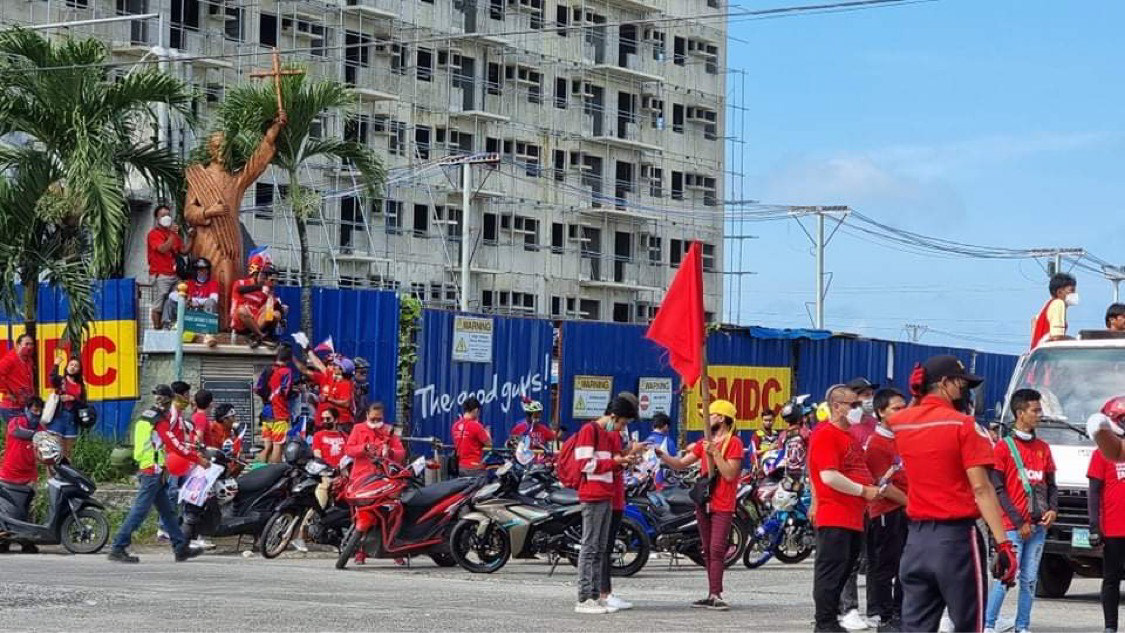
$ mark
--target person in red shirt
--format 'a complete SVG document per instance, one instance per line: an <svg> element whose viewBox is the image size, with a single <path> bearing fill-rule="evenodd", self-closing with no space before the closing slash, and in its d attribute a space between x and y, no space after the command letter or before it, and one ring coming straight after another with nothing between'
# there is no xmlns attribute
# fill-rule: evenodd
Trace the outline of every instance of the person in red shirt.
<svg viewBox="0 0 1125 633"><path fill-rule="evenodd" d="M321 413L320 424L321 429L313 435L312 447L314 455L334 469L338 469L341 461L344 457L348 436L337 428L337 412L335 408L330 408ZM329 504L329 493L333 477L321 477L321 481L316 490L316 497L322 508L327 508Z"/></svg>
<svg viewBox="0 0 1125 633"><path fill-rule="evenodd" d="M375 402L370 405L364 424L356 424L349 435L343 453L354 460L351 471L351 481L358 481L368 476L383 472L375 467L374 459L387 459L400 465L404 463L406 451L400 439L385 422L385 406L380 402Z"/></svg>
<svg viewBox="0 0 1125 633"><path fill-rule="evenodd" d="M895 413L906 408L906 400L902 393L892 388L884 388L875 392L872 405L879 423L864 445L866 466L878 485L888 484L881 499L871 502L868 507L869 518L866 535L867 566L867 611L869 616L878 617L881 627L900 630L902 595L899 569L902 552L906 542L908 521L905 513L907 482L888 422Z"/></svg>
<svg viewBox="0 0 1125 633"><path fill-rule="evenodd" d="M0 361L0 413L5 416L20 415L25 407L30 397L34 396L33 378L34 374L34 341L29 334L21 334L16 341L15 347L4 354Z"/></svg>
<svg viewBox="0 0 1125 633"><path fill-rule="evenodd" d="M738 411L734 404L725 400L716 400L709 405L709 422L711 429L711 441L702 440L693 444L691 449L682 459L671 456L660 450L656 451L663 463L676 470L682 470L702 459L702 476L710 478L710 462L714 462L717 473L712 479L711 499L705 507L697 507L696 511L709 585L709 594L705 599L695 602L692 606L726 611L730 606L722 599L725 556L728 544L744 450L743 442L733 430Z"/></svg>
<svg viewBox="0 0 1125 633"><path fill-rule="evenodd" d="M508 441L509 445L515 445L525 436L529 436L531 448L536 449L545 449L548 443L554 441L558 435L549 427L540 422L543 409L541 402L527 398L523 398L522 407L527 417L512 428Z"/></svg>
<svg viewBox="0 0 1125 633"><path fill-rule="evenodd" d="M995 461L988 433L970 416L957 411L954 404L968 397L971 389L983 383L981 378L968 373L956 356L934 356L915 369L910 378L911 392L917 401L889 419L896 445L909 478L907 514L911 521L900 568L903 591L902 629L910 631L937 631L945 607L957 631L981 631L984 624L987 548L975 521L983 516L998 547L992 569L994 575L1009 585L1014 582L1019 562L1004 529L1002 511L988 474Z"/></svg>
<svg viewBox="0 0 1125 633"><path fill-rule="evenodd" d="M991 477L1004 512L1003 519L1008 538L1013 542L1019 565L1019 595L1015 625L1017 632L1030 630L1030 619L1039 567L1045 544L1047 531L1057 518L1058 506L1058 492L1055 480L1055 466L1048 444L1034 435L1043 412L1040 393L1032 389L1019 389L1011 396L1010 407L1016 417L1011 434L995 445L995 464ZM994 628L1008 588L996 582L989 597L985 619L985 630Z"/></svg>
<svg viewBox="0 0 1125 633"><path fill-rule="evenodd" d="M320 386L320 400L316 409L317 420L327 408L335 408L338 413L338 424L342 427L350 429L354 421L352 413L355 395L354 373L355 369L354 363L350 359L340 358L329 366L325 371L319 372L315 380Z"/></svg>
<svg viewBox="0 0 1125 633"><path fill-rule="evenodd" d="M451 431L453 445L458 464L459 476L477 476L485 472L483 461L484 449L492 444L491 436L479 420L481 408L480 401L473 397L469 397L463 404L463 415L453 425Z"/></svg>
<svg viewBox="0 0 1125 633"><path fill-rule="evenodd" d="M812 505L810 516L816 526L817 553L814 570L813 594L815 606L815 631L839 631L844 629L837 620L842 593L849 576L857 563L863 541L866 502L874 500L880 496L865 462L862 448L848 431L850 411L860 409L862 405L855 392L843 385L835 385L827 391L826 400L830 418L815 428L810 437L808 460L809 477L812 484Z"/></svg>
<svg viewBox="0 0 1125 633"><path fill-rule="evenodd" d="M276 268L258 256L251 259L248 277L236 281L231 288L231 328L236 334L250 335L250 347L255 348L264 343L271 347L277 345L276 332L288 309L274 294L273 288L276 282Z"/></svg>
<svg viewBox="0 0 1125 633"><path fill-rule="evenodd" d="M177 316L178 303L187 299L186 309L207 312L213 314L218 314L219 290L218 281L211 276L211 262L206 258L201 257L194 261L195 276L184 283L186 290L182 293L178 290L173 290L164 306L163 317L163 324L175 324Z"/></svg>
<svg viewBox="0 0 1125 633"><path fill-rule="evenodd" d="M1125 573L1125 462L1110 461L1099 451L1093 451L1087 473L1089 484L1088 505L1090 538L1091 547L1103 546L1102 582L1100 594L1104 620L1105 631L1116 631L1118 627L1118 612L1120 601L1120 583Z"/></svg>
<svg viewBox="0 0 1125 633"><path fill-rule="evenodd" d="M195 229L189 229L187 243L180 239L180 227L174 223L171 209L166 205L158 205L154 210L155 225L148 233L146 242L147 250L147 260L151 282L151 318L154 329L161 329L165 303L170 293L180 281L176 271L176 255L186 255L190 251Z"/></svg>
<svg viewBox="0 0 1125 633"><path fill-rule="evenodd" d="M227 450L226 442L231 439L231 433L237 418L237 413L232 405L228 403L223 403L215 406L214 418L207 426L202 440L204 447L220 450ZM232 454L237 455L239 451L233 451L233 444L230 448Z"/></svg>
<svg viewBox="0 0 1125 633"><path fill-rule="evenodd" d="M582 614L604 614L617 611L619 607L610 605L602 599L604 563L611 537L610 529L616 492L615 474L637 461L637 454L625 454L622 449L622 434L630 421L637 418L637 405L635 397L630 394L620 394L611 401L607 413L597 420L583 426L575 439L574 460L583 476L577 492L582 508L583 529L578 562L578 599L574 612ZM644 449L639 443L635 449ZM479 408L474 398L472 403ZM466 412L470 403L466 401Z"/></svg>
<svg viewBox="0 0 1125 633"><path fill-rule="evenodd" d="M1066 339L1067 329L1067 312L1069 307L1079 304L1079 297L1076 290L1076 280L1072 275L1065 273L1057 273L1049 280L1049 292L1051 297L1041 310L1033 321L1031 349L1034 349L1043 342Z"/></svg>
<svg viewBox="0 0 1125 633"><path fill-rule="evenodd" d="M289 401L294 382L292 370L290 366L293 355L292 349L284 345L278 351L269 381L270 396L271 420L263 420L262 425L263 452L262 459L267 463L280 463L290 424Z"/></svg>
<svg viewBox="0 0 1125 633"><path fill-rule="evenodd" d="M60 438L63 455L69 459L79 433L78 418L78 409L86 404L86 390L79 358L71 358L63 363L62 367L57 366L53 369L51 381L54 392L60 397L60 404L55 408L54 418L47 422L47 430Z"/></svg>
<svg viewBox="0 0 1125 633"><path fill-rule="evenodd" d="M7 424L6 442L0 467L0 483L15 486L26 486L30 492L17 498L25 498L25 504L20 513L12 518L25 521L29 517L34 494L34 486L38 479L38 470L36 454L32 440L36 432L42 429L40 419L44 403L39 397L31 397L23 413L9 417ZM21 544L21 552L26 553L39 553L36 545L26 542ZM10 546L9 542L0 543L0 553L8 553Z"/></svg>
<svg viewBox="0 0 1125 633"><path fill-rule="evenodd" d="M200 389L194 395L194 402L195 410L190 417L192 430L194 435L190 440L197 443L204 443L206 434L209 432L211 423L210 416L210 412L214 397L212 393L205 389Z"/></svg>

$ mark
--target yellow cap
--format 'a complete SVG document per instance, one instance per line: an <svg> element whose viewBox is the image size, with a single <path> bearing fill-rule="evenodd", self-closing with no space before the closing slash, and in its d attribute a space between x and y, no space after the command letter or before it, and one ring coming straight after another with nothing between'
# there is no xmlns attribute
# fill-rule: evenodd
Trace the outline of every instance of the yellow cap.
<svg viewBox="0 0 1125 633"><path fill-rule="evenodd" d="M710 404L709 411L710 414L718 414L732 419L733 420L737 420L737 411L734 404L727 400L715 400Z"/></svg>

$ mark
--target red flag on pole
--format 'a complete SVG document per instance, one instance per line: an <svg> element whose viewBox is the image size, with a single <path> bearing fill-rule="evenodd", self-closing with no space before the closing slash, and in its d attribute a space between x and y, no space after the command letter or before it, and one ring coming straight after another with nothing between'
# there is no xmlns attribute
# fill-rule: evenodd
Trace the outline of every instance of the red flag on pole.
<svg viewBox="0 0 1125 633"><path fill-rule="evenodd" d="M669 364L681 377L685 385L694 385L703 371L704 315L701 246L696 240L691 245L663 300L661 305L645 336L669 352Z"/></svg>

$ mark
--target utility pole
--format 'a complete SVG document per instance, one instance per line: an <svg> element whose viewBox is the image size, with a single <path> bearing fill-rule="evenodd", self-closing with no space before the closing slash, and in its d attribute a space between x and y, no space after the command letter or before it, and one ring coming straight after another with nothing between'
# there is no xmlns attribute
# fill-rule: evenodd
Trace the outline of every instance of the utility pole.
<svg viewBox="0 0 1125 633"><path fill-rule="evenodd" d="M923 335L927 333L929 329L927 325L911 324L904 324L904 328L910 341L915 343L919 342Z"/></svg>
<svg viewBox="0 0 1125 633"><path fill-rule="evenodd" d="M1079 248L1044 248L1031 250L1031 257L1037 257L1051 258L1047 266L1047 271L1048 277L1063 272L1063 266L1064 256L1079 259L1086 255L1085 249Z"/></svg>
<svg viewBox="0 0 1125 633"><path fill-rule="evenodd" d="M1113 293L1113 303L1120 303L1120 284L1125 278L1125 266L1103 266L1103 273L1107 279L1112 283L1114 288Z"/></svg>
<svg viewBox="0 0 1125 633"><path fill-rule="evenodd" d="M472 252L471 229L472 225L471 200L473 195L471 170L473 165L480 164L498 164L500 160L499 153L479 153L461 156L453 156L440 160L438 164L444 166L461 165L461 198L462 220L460 264L460 296L459 309L463 312L469 311L469 301L471 294L471 266ZM482 181L480 187L487 180L487 176Z"/></svg>
<svg viewBox="0 0 1125 633"><path fill-rule="evenodd" d="M813 244L815 249L815 295L814 327L818 329L824 329L824 303L827 290L825 281L825 249L850 212L850 208L846 206L817 206L813 207L792 207L788 213L794 218ZM801 216L815 215L817 224L815 237L813 237L800 221ZM825 216L832 216L838 218L837 223L829 235L825 236Z"/></svg>

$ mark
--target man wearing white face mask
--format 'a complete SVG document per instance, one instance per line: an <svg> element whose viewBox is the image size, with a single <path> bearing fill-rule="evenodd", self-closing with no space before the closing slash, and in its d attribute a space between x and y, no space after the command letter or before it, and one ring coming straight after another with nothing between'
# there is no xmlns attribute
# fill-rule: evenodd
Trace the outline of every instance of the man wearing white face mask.
<svg viewBox="0 0 1125 633"><path fill-rule="evenodd" d="M147 250L147 259L151 281L150 293L151 309L150 315L154 329L161 329L164 306L169 294L180 280L176 273L176 256L190 252L194 229L189 231L186 244L180 237L179 228L173 221L171 209L166 205L158 205L154 211L155 226L148 233L146 242Z"/></svg>
<svg viewBox="0 0 1125 633"><path fill-rule="evenodd" d="M1031 349L1046 341L1063 340L1067 335L1067 315L1068 307L1079 305L1079 297L1076 290L1076 280L1072 275L1064 273L1057 273L1051 277L1049 284L1049 290L1051 297L1042 309L1033 322Z"/></svg>
<svg viewBox="0 0 1125 633"><path fill-rule="evenodd" d="M861 406L852 408L848 411L847 418L849 426L848 431L860 447L865 446L871 436L875 433L878 421L874 414L874 395L878 385L872 383L864 377L857 377L846 383L846 387L854 392ZM866 576L867 563L867 549L862 549L855 567L852 571L841 595L840 612L840 622L847 630L862 630L879 624L872 617L864 618L859 611L858 577L862 568ZM868 603L868 616L876 615Z"/></svg>

